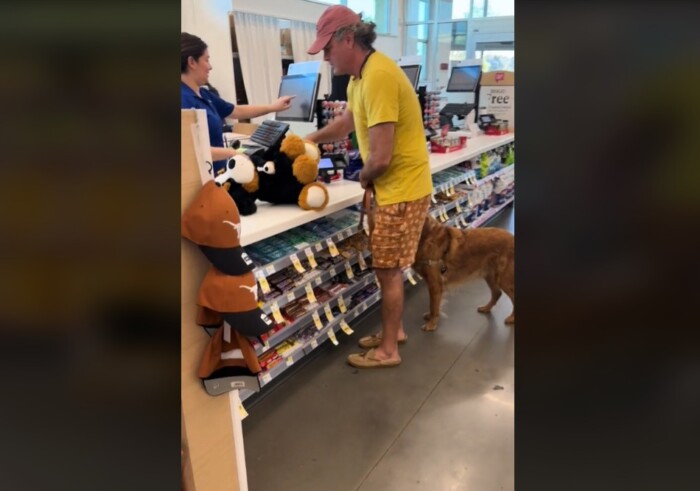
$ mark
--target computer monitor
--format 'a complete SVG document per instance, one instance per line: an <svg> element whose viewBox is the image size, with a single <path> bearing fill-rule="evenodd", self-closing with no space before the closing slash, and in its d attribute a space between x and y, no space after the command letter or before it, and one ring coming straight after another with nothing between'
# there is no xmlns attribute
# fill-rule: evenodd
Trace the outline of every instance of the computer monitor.
<svg viewBox="0 0 700 491"><path fill-rule="evenodd" d="M421 65L408 65L404 66L400 66L408 78L415 90L417 89L421 69Z"/></svg>
<svg viewBox="0 0 700 491"><path fill-rule="evenodd" d="M466 65L464 66L453 66L447 86L445 90L448 92L475 92L480 80L481 72L481 65Z"/></svg>
<svg viewBox="0 0 700 491"><path fill-rule="evenodd" d="M294 95L295 97L291 102L291 107L287 110L276 113L276 120L281 121L298 121L309 122L313 121L314 109L319 88L320 77L320 73L308 73L304 74L299 74L283 76L280 85L279 96Z"/></svg>

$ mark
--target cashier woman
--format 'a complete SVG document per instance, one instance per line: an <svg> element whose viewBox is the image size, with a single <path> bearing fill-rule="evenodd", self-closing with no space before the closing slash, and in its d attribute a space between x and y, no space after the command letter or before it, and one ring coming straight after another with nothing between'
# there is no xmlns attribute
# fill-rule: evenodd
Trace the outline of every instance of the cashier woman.
<svg viewBox="0 0 700 491"><path fill-rule="evenodd" d="M215 173L224 166L227 159L235 155L236 149L225 147L223 139L223 127L225 118L241 119L249 119L288 109L294 96L282 96L271 105L235 105L222 99L202 86L207 84L211 68L207 44L197 36L182 31L181 36L181 109L202 109L206 110L214 172Z"/></svg>

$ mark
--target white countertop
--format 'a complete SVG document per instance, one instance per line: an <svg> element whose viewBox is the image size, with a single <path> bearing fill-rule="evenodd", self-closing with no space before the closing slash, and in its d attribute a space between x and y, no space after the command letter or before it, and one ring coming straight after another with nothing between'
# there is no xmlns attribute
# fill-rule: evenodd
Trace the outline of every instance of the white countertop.
<svg viewBox="0 0 700 491"><path fill-rule="evenodd" d="M241 217L242 234L241 245L245 246L275 235L281 232L336 212L361 201L364 192L358 182L341 179L327 185L329 196L329 202L325 209L319 212L315 211L306 211L295 205L275 205L257 200L257 212L252 215ZM514 132L505 135L497 136L482 135L468 139L467 148L454 152L444 154L438 153L430 153L430 159L431 173L435 173L514 140Z"/></svg>

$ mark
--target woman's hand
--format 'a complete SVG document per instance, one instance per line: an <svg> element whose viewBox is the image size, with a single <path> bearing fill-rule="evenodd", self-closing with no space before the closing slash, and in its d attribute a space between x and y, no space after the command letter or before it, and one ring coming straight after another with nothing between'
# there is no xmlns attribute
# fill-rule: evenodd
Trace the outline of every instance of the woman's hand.
<svg viewBox="0 0 700 491"><path fill-rule="evenodd" d="M283 111L289 109L291 106L291 101L297 96L291 95L293 96L283 96L277 99L273 105L274 111L275 112Z"/></svg>

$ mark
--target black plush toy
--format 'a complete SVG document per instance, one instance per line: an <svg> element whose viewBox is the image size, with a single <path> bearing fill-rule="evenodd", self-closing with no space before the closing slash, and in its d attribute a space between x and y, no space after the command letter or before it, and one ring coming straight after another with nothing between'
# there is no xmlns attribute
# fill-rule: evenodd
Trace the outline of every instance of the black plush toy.
<svg viewBox="0 0 700 491"><path fill-rule="evenodd" d="M320 211L325 208L328 202L328 193L325 185L316 181L320 156L317 146L310 142L306 142L296 135L288 135L282 142L278 151L269 152L264 156L253 155L251 158L254 164L256 172L254 178L242 184L242 188L248 192L250 197L275 204L296 204L303 209Z"/></svg>

